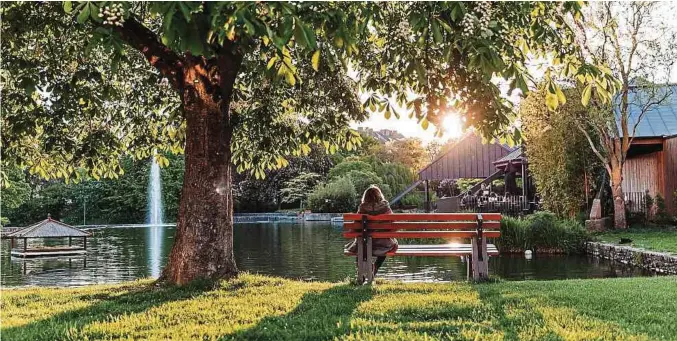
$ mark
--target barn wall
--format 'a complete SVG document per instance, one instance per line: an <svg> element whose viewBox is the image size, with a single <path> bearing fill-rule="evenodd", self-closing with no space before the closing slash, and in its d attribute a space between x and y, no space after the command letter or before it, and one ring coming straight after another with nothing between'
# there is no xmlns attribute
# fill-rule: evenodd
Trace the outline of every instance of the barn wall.
<svg viewBox="0 0 677 341"><path fill-rule="evenodd" d="M508 154L510 150L498 144L483 144L481 139L473 134L468 134L446 153L418 173L421 180L435 180L465 178L486 178L493 174L496 170L493 162Z"/></svg>
<svg viewBox="0 0 677 341"><path fill-rule="evenodd" d="M647 154L634 156L627 159L623 167L623 181L622 186L624 192L644 192L648 189L651 196L655 196L657 192L663 194L663 188L659 179L662 175L659 167L661 164L660 160L663 152L655 152Z"/></svg>
<svg viewBox="0 0 677 341"><path fill-rule="evenodd" d="M664 174L665 194L666 202L669 212L677 215L677 207L675 207L673 194L677 189L677 137L664 140L663 154L664 168Z"/></svg>

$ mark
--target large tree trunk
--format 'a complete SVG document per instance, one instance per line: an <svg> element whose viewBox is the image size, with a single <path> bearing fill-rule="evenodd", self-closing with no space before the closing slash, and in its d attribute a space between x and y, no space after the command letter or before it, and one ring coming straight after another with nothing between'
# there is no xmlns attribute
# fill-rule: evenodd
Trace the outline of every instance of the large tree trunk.
<svg viewBox="0 0 677 341"><path fill-rule="evenodd" d="M612 161L611 167L610 182L614 207L614 227L618 229L623 229L627 228L626 214L625 207L625 201L622 186L623 175L622 174L622 165L619 163L613 163Z"/></svg>
<svg viewBox="0 0 677 341"><path fill-rule="evenodd" d="M185 154L185 171L175 238L168 262L163 273L163 279L174 284L184 284L196 279L206 279L210 280L233 277L237 272L233 249L233 208L230 146L233 132L229 107L233 85L239 64L239 60L224 64L216 61L195 57L187 57L183 75L184 86L182 96L184 114L187 124Z"/></svg>

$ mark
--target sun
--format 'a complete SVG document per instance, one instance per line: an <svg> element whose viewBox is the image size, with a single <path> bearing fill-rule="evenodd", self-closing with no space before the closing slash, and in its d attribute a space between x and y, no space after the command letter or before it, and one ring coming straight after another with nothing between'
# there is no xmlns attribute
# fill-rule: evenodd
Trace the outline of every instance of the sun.
<svg viewBox="0 0 677 341"><path fill-rule="evenodd" d="M459 115L455 113L453 113L446 116L443 120L444 136L451 138L456 138L460 137L463 133L463 124Z"/></svg>

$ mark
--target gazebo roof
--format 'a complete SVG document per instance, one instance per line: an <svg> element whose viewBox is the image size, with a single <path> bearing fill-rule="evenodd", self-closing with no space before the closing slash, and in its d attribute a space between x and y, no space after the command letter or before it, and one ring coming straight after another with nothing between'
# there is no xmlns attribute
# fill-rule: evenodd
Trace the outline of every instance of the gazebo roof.
<svg viewBox="0 0 677 341"><path fill-rule="evenodd" d="M501 167L506 165L506 164L511 162L519 164L523 163L525 158L522 147L520 146L507 155L493 162L493 164L497 167Z"/></svg>
<svg viewBox="0 0 677 341"><path fill-rule="evenodd" d="M65 237L86 237L91 236L91 233L81 230L69 225L53 219L48 214L48 218L38 223L18 230L7 235L8 238L42 238Z"/></svg>

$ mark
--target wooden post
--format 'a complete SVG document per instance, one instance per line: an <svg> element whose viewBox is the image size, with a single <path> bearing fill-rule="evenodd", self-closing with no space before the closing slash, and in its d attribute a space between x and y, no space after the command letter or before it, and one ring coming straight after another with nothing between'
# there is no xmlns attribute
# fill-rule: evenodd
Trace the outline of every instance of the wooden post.
<svg viewBox="0 0 677 341"><path fill-rule="evenodd" d="M425 212L428 213L431 211L429 187L429 180L426 179L425 182Z"/></svg>
<svg viewBox="0 0 677 341"><path fill-rule="evenodd" d="M11 243L10 247L12 250L15 246L15 238L11 238L10 241L10 245Z"/></svg>
<svg viewBox="0 0 677 341"><path fill-rule="evenodd" d="M27 250L27 238L24 238L24 252L28 251Z"/></svg>
<svg viewBox="0 0 677 341"><path fill-rule="evenodd" d="M72 246L72 237L69 236L68 239L68 243L69 247Z"/></svg>
<svg viewBox="0 0 677 341"><path fill-rule="evenodd" d="M83 242L84 250L88 249L87 248L87 237L83 237Z"/></svg>

